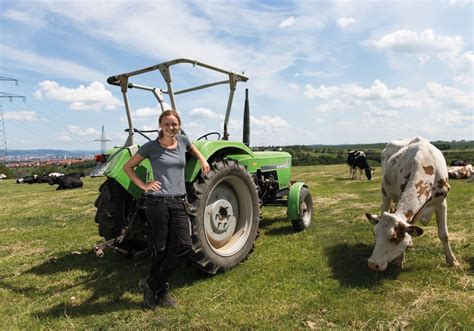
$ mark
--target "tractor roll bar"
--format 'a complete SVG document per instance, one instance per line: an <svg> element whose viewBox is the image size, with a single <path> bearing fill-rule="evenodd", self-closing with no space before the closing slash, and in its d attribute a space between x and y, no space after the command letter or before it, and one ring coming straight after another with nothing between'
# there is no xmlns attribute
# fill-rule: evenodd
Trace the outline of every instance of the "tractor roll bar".
<svg viewBox="0 0 474 331"><path fill-rule="evenodd" d="M247 82L249 78L242 74L238 74L210 65L194 60L184 58L180 58L151 66L141 69L108 77L107 82L111 85L120 86L123 95L129 127L128 131L129 135L124 146L129 146L133 144L133 137L134 131L127 94L128 88L135 88L152 92L160 104L162 111L164 110L162 93L167 94L169 97L172 109L176 110L175 95L186 93L223 84L229 84L230 89L224 124L223 140L228 140L227 126L229 119L234 93L238 82ZM186 63L201 67L228 75L228 79L211 83L196 86L176 91L173 88L170 67L174 65ZM159 70L167 86L167 90L130 83L128 78L156 70Z"/></svg>

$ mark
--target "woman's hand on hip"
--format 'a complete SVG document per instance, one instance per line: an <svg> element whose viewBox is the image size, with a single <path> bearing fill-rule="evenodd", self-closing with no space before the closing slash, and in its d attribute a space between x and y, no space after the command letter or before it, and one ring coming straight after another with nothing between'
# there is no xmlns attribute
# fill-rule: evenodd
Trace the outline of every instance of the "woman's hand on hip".
<svg viewBox="0 0 474 331"><path fill-rule="evenodd" d="M157 191L161 190L161 183L158 181L152 181L154 182L146 183L144 186L144 191Z"/></svg>

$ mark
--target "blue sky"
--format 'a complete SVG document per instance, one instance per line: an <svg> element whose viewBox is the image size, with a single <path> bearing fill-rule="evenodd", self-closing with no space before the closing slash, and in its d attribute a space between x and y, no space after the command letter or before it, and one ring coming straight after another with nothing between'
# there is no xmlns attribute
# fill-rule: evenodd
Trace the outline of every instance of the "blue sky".
<svg viewBox="0 0 474 331"><path fill-rule="evenodd" d="M384 142L397 138L419 136L432 140L474 140L474 75L473 28L474 6L472 1L158 1L16 1L0 0L0 76L15 78L19 83L0 81L0 91L26 96L27 101L1 99L8 149L51 148L98 150L101 126L105 126L108 147L125 143L127 122L119 88L106 84L106 77L182 57L193 59L247 75L250 81L238 85L230 121L230 139L241 140L244 88L249 88L251 116L251 145L328 144ZM219 87L178 99L178 108L183 120L183 127L192 139L211 131L221 131L226 103L226 89ZM131 91L130 95L135 127L145 129L156 129L158 112L156 102L142 91ZM174 80L177 87L214 77L190 70L176 70ZM158 79L147 77L146 82L159 82L157 86L164 87Z"/></svg>

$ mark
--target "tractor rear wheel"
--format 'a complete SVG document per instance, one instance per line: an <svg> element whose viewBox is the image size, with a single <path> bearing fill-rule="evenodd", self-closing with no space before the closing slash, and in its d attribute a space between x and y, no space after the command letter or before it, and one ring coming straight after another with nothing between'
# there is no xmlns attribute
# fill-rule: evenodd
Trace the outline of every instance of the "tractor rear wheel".
<svg viewBox="0 0 474 331"><path fill-rule="evenodd" d="M254 249L254 242L257 237L260 218L260 205L256 187L252 178L244 166L240 165L235 160L224 159L212 163L212 168L208 174L196 180L188 191L188 198L192 228L193 252L190 257L191 261L204 272L212 274L230 269L245 260Z"/></svg>
<svg viewBox="0 0 474 331"><path fill-rule="evenodd" d="M297 219L292 220L292 224L294 231L301 231L310 227L312 222L313 208L313 203L311 195L309 191L306 187L302 187L300 192L299 203L299 214Z"/></svg>
<svg viewBox="0 0 474 331"><path fill-rule="evenodd" d="M95 220L99 228L99 235L105 238L105 240L109 240L121 235L123 229L127 224L128 217L133 211L134 199L118 182L111 178L109 178L103 183L99 189L100 193L94 204L97 209Z"/></svg>

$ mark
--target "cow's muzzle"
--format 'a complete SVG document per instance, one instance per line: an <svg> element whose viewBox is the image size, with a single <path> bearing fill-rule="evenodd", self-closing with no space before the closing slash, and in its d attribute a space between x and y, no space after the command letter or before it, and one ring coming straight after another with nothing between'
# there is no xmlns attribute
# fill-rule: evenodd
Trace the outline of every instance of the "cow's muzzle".
<svg viewBox="0 0 474 331"><path fill-rule="evenodd" d="M368 262L368 267L373 270L376 271L380 271L380 269L379 265L371 262Z"/></svg>

